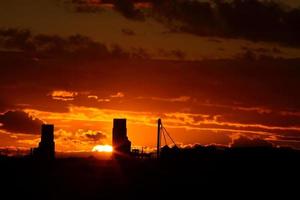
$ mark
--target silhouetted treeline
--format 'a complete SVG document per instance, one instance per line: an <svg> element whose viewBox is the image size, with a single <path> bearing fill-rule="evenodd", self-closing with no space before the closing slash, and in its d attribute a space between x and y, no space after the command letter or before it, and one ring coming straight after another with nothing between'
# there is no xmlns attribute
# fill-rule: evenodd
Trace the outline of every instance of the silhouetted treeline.
<svg viewBox="0 0 300 200"><path fill-rule="evenodd" d="M260 146L243 146L231 147L211 145L209 146L196 145L192 147L179 148L175 146L170 148L166 146L162 148L161 155L161 159L171 160L202 161L208 161L237 162L237 163L250 162L252 163L259 162L287 161L288 160L300 161L300 151L293 149L289 147L275 147L266 145Z"/></svg>

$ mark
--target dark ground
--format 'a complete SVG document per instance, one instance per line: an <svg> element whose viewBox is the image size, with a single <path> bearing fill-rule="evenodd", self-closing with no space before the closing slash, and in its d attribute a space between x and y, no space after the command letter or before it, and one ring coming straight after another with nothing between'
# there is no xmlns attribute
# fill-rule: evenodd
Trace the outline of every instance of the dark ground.
<svg viewBox="0 0 300 200"><path fill-rule="evenodd" d="M1 188L0 199L160 199L167 197L166 199L204 199L217 197L242 199L251 198L259 199L263 198L280 197L284 199L299 199L300 189L299 185L300 181L300 152L291 150L261 149L246 149L242 150L210 151L195 155L184 153L162 158L161 160L150 159L144 160L133 159L127 160L98 160L94 158L71 158L57 159L51 162L42 162L26 158L0 158Z"/></svg>

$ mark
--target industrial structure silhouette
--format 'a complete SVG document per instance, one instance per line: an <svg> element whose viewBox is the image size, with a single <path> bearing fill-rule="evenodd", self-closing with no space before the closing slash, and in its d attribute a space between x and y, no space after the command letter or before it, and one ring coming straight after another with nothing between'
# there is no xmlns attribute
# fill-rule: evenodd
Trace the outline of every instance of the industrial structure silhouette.
<svg viewBox="0 0 300 200"><path fill-rule="evenodd" d="M206 192L214 183L216 186L212 189L224 189L223 180L232 180L234 186L245 185L250 188L253 183L260 189L267 185L276 188L279 179L285 185L289 184L297 187L289 177L299 177L300 151L284 148L261 147L241 148L235 148L197 145L193 147L184 148L164 146L160 144L170 139L174 142L160 120L158 120L157 135L158 142L156 156L145 160L140 152L135 156L135 151L131 149L131 143L128 139L127 134L126 119L113 119L112 140L115 149L113 154L116 159L104 160L87 157L76 158L72 157L58 158L53 161L55 151L54 134L54 125L42 125L41 132L41 141L37 148L32 149L32 156L38 159L26 159L15 157L0 158L1 179L4 186L1 192L14 199L38 199L42 198L51 200L58 199L131 199L154 199L166 195L169 199L170 195L169 188L173 188L171 193L176 199L178 195L177 191L181 191L183 195L190 194L192 187L196 186L195 192L199 193L199 188ZM230 186L229 191L232 187L232 184L225 184ZM153 185L157 186L153 192ZM221 184L216 184L216 179ZM13 188L13 192L8 191Z"/></svg>
<svg viewBox="0 0 300 200"><path fill-rule="evenodd" d="M112 129L113 135L113 140L112 142L114 151L114 155L118 156L122 156L129 155L131 152L131 142L128 140L127 133L126 119L114 119L113 122L113 131Z"/></svg>
<svg viewBox="0 0 300 200"><path fill-rule="evenodd" d="M38 147L36 148L31 149L31 156L35 158L42 159L47 159L47 160L56 158L55 157L55 151L54 132L54 125L48 124L43 124L41 127L41 140Z"/></svg>
<svg viewBox="0 0 300 200"><path fill-rule="evenodd" d="M128 138L127 133L127 120L123 118L124 119L113 119L112 140L113 154L115 158L125 158L131 156L144 158L142 157L150 157L150 154L148 155L142 151L135 149L131 150L131 142ZM55 158L55 153L54 130L54 125L50 124L43 124L41 127L41 140L37 148L32 148L30 152L31 157L43 160L51 160ZM160 159L161 150L169 149L167 142L168 137L173 143L174 147L177 147L174 141L163 125L161 119L158 119L157 124L157 148L156 157ZM163 135L165 146L161 149L161 138Z"/></svg>

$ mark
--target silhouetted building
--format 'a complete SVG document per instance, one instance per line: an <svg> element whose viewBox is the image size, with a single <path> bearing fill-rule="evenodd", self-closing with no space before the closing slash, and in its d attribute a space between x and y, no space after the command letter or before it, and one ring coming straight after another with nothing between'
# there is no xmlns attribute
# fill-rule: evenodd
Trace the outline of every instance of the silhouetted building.
<svg viewBox="0 0 300 200"><path fill-rule="evenodd" d="M41 128L41 140L38 147L33 149L32 150L32 156L42 159L54 159L55 155L55 151L54 132L54 125L47 124L43 124Z"/></svg>
<svg viewBox="0 0 300 200"><path fill-rule="evenodd" d="M130 154L131 148L131 143L128 139L127 134L126 119L114 119L113 122L113 148L115 153L118 154L122 155Z"/></svg>

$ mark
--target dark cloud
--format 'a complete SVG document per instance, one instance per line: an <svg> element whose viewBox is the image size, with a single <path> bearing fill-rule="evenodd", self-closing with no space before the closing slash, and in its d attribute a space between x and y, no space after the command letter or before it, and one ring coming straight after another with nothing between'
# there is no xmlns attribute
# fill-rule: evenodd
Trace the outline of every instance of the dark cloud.
<svg viewBox="0 0 300 200"><path fill-rule="evenodd" d="M72 0L73 5L74 5L73 9L75 12L82 13L102 13L104 10L102 6L101 5L101 1L99 0L100 1L93 0L95 1L89 1L89 3L85 3L87 2L83 0Z"/></svg>
<svg viewBox="0 0 300 200"><path fill-rule="evenodd" d="M300 40L298 36L300 34L300 8L287 8L280 3L273 1L247 0L221 1L207 1L207 2L191 0L145 0L138 1L128 0L94 1L81 0L71 2L77 5L92 7L97 7L104 3L109 3L113 5L115 9L128 19L141 20L149 16L167 25L173 31L178 32L186 32L203 36L214 36L236 38L243 38L258 41L273 41L282 43L287 45L300 46ZM135 4L140 2L152 4L149 8L152 11L145 15L142 9L136 8Z"/></svg>
<svg viewBox="0 0 300 200"><path fill-rule="evenodd" d="M42 56L55 56L56 58L63 57L87 57L91 58L96 57L101 58L110 56L110 53L108 49L105 45L93 41L89 38L84 36L78 35L74 35L66 38L55 35L45 35L41 34L37 35L32 35L29 30L7 29L0 29L0 45L4 48L8 49L24 51L28 53L35 54Z"/></svg>
<svg viewBox="0 0 300 200"><path fill-rule="evenodd" d="M19 29L0 29L0 45L5 48L13 49L17 49L29 51L31 50L32 51L34 47L30 39L31 39L32 36L30 31L29 30Z"/></svg>
<svg viewBox="0 0 300 200"><path fill-rule="evenodd" d="M284 141L287 141L300 142L300 135L298 134L294 136L276 136L276 139Z"/></svg>
<svg viewBox="0 0 300 200"><path fill-rule="evenodd" d="M57 59L61 58L66 59L66 58L73 59L86 59L93 60L97 59L118 58L135 58L140 57L141 51L137 52L135 51L131 52L124 50L121 46L115 45L110 48L106 45L102 43L95 41L88 37L81 35L72 35L68 37L63 37L56 35L50 35L40 34L34 35L28 30L16 29L12 29L0 29L0 46L4 49L17 51L21 51L29 55L33 58L53 58Z"/></svg>
<svg viewBox="0 0 300 200"><path fill-rule="evenodd" d="M144 16L140 10L135 8L134 3L132 0L114 0L114 6L116 10L120 12L123 16L130 19L139 20L143 20L144 18Z"/></svg>
<svg viewBox="0 0 300 200"><path fill-rule="evenodd" d="M99 141L106 139L107 137L104 133L98 132L96 134L92 134L88 133L85 135L88 139L96 142Z"/></svg>
<svg viewBox="0 0 300 200"><path fill-rule="evenodd" d="M13 107L5 100L0 97L0 113L3 112L7 111L10 107L11 108Z"/></svg>
<svg viewBox="0 0 300 200"><path fill-rule="evenodd" d="M173 50L170 52L171 54L172 55L176 58L180 60L184 60L186 56L185 52L184 52L180 50Z"/></svg>
<svg viewBox="0 0 300 200"><path fill-rule="evenodd" d="M167 51L163 49L158 49L158 55L163 56L161 57L166 57L180 60L184 60L186 56L186 53L182 51L177 49L169 51Z"/></svg>
<svg viewBox="0 0 300 200"><path fill-rule="evenodd" d="M73 1L65 0L61 0L64 2L73 5L74 10L77 12L83 13L87 12L92 13L102 12L105 5L109 5L113 8L123 16L129 19L134 20L144 20L144 15L141 10L136 8L135 6L135 2L139 2L140 1L124 0L103 0L105 1L99 0L95 0L91 1L87 0L71 0Z"/></svg>
<svg viewBox="0 0 300 200"><path fill-rule="evenodd" d="M131 51L132 52L131 57L135 59L151 59L151 56L146 49L142 48L132 48Z"/></svg>
<svg viewBox="0 0 300 200"><path fill-rule="evenodd" d="M232 148L258 148L256 147L265 148L272 148L273 146L273 144L265 140L257 138L252 139L247 137L241 136L239 138L234 140L231 145Z"/></svg>
<svg viewBox="0 0 300 200"><path fill-rule="evenodd" d="M235 57L236 59L253 60L269 60L282 58L283 52L278 48L269 49L265 48L253 48L245 46L242 46L241 48L241 52L236 54Z"/></svg>
<svg viewBox="0 0 300 200"><path fill-rule="evenodd" d="M159 18L163 17L167 19L167 24L178 30L200 35L228 37L239 37L252 40L275 41L286 44L299 46L300 41L298 36L300 32L299 19L300 21L300 9L285 9L279 4L272 1L247 0L223 1L214 1L214 3L207 2L174 0L166 1L158 1L154 0L153 3L154 7L154 11ZM181 26L174 22L181 21Z"/></svg>
<svg viewBox="0 0 300 200"><path fill-rule="evenodd" d="M121 91L130 95L145 96L143 91L148 91L147 96L170 97L191 96L201 102L206 103L208 98L211 104L251 107L266 107L283 111L297 111L300 107L299 100L300 98L298 90L300 70L299 69L299 60L282 60L260 61L249 62L245 60L222 60L195 62L186 62L143 60L104 60L84 62L77 62L77 60L59 59L42 60L39 62L31 61L28 56L17 53L15 55L4 53L0 60L3 67L0 68L1 75L0 84L2 88L2 96L5 92L9 96L13 95L12 91L17 92L23 92L18 97L26 102L25 98L35 94L41 96L48 98L47 94L52 91L58 89L70 91L102 91L106 88L110 88L114 91ZM221 115L229 111L227 109L216 106L202 106L192 102L192 112L199 112L210 113L214 115L222 111ZM166 102L157 102L161 108L168 111L172 111L173 105ZM120 55L124 54L120 48L115 48L113 55ZM249 119L257 120L257 116L253 115ZM142 104L144 100L140 99L138 103ZM114 81L115 77L118 77L118 81ZM33 89L32 85L39 85ZM37 102L34 104L38 106L41 104ZM238 105L233 104L234 101L240 104ZM227 116L228 120L234 117ZM265 121L269 116L265 115ZM105 94L106 97L111 94ZM136 87L142 85L144 87ZM129 102L126 106L130 106ZM279 118L273 121L278 121Z"/></svg>
<svg viewBox="0 0 300 200"><path fill-rule="evenodd" d="M2 126L0 126L0 129L10 132L15 133L34 134L39 134L41 126L44 122L39 119L31 117L28 113L21 111L9 111L2 114L0 116L0 124L2 124Z"/></svg>
<svg viewBox="0 0 300 200"><path fill-rule="evenodd" d="M121 31L123 34L129 36L133 36L137 34L133 31L133 30L125 28L121 29Z"/></svg>
<svg viewBox="0 0 300 200"><path fill-rule="evenodd" d="M223 43L223 41L219 39L211 38L209 39L208 40L208 41L216 43L220 43L218 44Z"/></svg>

